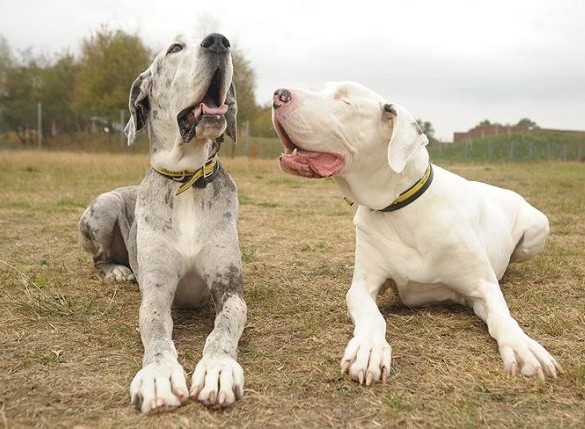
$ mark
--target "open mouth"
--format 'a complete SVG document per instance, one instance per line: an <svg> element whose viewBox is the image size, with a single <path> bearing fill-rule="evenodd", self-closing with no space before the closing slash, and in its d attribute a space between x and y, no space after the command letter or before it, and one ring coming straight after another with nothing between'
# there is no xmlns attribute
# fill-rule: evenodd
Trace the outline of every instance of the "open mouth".
<svg viewBox="0 0 585 429"><path fill-rule="evenodd" d="M340 154L328 152L322 152L306 150L295 144L278 119L274 117L274 125L280 140L284 147L285 151L279 158L279 162L281 167L285 172L309 178L320 178L329 177L339 173L343 168L345 164L344 159Z"/></svg>
<svg viewBox="0 0 585 429"><path fill-rule="evenodd" d="M213 119L218 120L229 111L223 94L227 94L227 84L225 81L225 72L222 68L218 67L214 73L210 81L209 86L202 100L182 110L177 116L177 120L181 137L185 144L195 137L197 126L202 119Z"/></svg>

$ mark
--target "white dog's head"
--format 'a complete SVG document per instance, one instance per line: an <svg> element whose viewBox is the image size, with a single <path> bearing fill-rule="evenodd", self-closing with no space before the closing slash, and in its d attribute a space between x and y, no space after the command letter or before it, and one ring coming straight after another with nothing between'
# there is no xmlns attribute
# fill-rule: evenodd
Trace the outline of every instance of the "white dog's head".
<svg viewBox="0 0 585 429"><path fill-rule="evenodd" d="M275 92L273 102L273 122L278 135L285 149L279 160L281 168L288 173L305 177L316 178L334 176L345 176L353 169L355 164L360 164L362 169L366 168L379 169L381 153L386 164L396 173L401 173L413 155L424 148L428 141L418 124L410 114L398 105L390 104L377 94L363 86L352 82L335 82L326 84L322 90L318 92L296 89L279 89Z"/></svg>
<svg viewBox="0 0 585 429"><path fill-rule="evenodd" d="M155 132L164 137L157 139L168 140L168 136L174 136L173 143L186 143L194 139L217 139L225 132L234 140L236 136L236 98L234 86L232 82L233 68L229 47L229 41L223 35L215 33L207 36L201 41L190 40L184 37L178 37L156 56L150 67L138 76L132 85L129 100L131 117L125 129L129 145L134 142L136 132L148 126L151 133Z"/></svg>

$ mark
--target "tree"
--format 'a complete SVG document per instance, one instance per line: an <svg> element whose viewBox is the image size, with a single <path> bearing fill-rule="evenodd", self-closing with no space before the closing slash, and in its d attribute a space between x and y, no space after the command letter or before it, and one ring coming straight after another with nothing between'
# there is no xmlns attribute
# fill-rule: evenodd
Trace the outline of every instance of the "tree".
<svg viewBox="0 0 585 429"><path fill-rule="evenodd" d="M538 128L538 127L537 123L528 118L522 118L522 119L518 121L517 126L528 128Z"/></svg>
<svg viewBox="0 0 585 429"><path fill-rule="evenodd" d="M32 52L30 49L22 52L20 62L15 61L3 70L2 83L2 106L0 113L2 116L2 121L9 130L15 131L18 138L24 144L32 141L32 135L30 131L36 128L36 105L39 98L39 94L42 80L41 75L42 71L37 59L32 56Z"/></svg>
<svg viewBox="0 0 585 429"><path fill-rule="evenodd" d="M434 143L439 141L435 138L435 131L433 126L431 122L429 121L424 121L421 119L416 119L417 122L427 137L428 139L430 144Z"/></svg>
<svg viewBox="0 0 585 429"><path fill-rule="evenodd" d="M243 124L247 121L253 122L257 109L255 97L256 79L256 74L249 60L245 58L244 52L235 45L231 51L234 70L233 82L235 83L238 106L238 123Z"/></svg>
<svg viewBox="0 0 585 429"><path fill-rule="evenodd" d="M74 95L74 87L73 83L77 72L77 65L72 54L66 52L51 66L46 68L43 72L43 79L40 95L40 100L43 104L44 132L45 136L53 135L60 132L69 131L73 131L78 124L72 106L71 108Z"/></svg>
<svg viewBox="0 0 585 429"><path fill-rule="evenodd" d="M113 31L102 25L89 39L85 39L82 43L82 51L76 76L73 100L73 107L77 112L87 115L97 115L112 120L117 119L120 110L127 110L129 89L136 76L147 68L151 59L151 52L137 35L128 34L120 30Z"/></svg>
<svg viewBox="0 0 585 429"><path fill-rule="evenodd" d="M276 138L277 136L272 123L272 103L268 103L262 106L258 106L255 113L254 119L251 125L251 134L255 136L262 137L269 137Z"/></svg>
<svg viewBox="0 0 585 429"><path fill-rule="evenodd" d="M4 113L6 97L8 95L6 86L7 82L7 76L13 64L13 56L9 45L6 39L0 34L0 134L8 129L8 125L4 117Z"/></svg>

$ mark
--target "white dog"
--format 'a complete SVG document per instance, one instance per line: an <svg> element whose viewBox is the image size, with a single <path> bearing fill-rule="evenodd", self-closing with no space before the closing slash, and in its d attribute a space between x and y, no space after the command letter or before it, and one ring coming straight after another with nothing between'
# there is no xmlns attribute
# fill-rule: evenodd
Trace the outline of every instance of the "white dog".
<svg viewBox="0 0 585 429"><path fill-rule="evenodd" d="M321 92L280 89L275 92L273 103L273 122L286 151L280 158L281 168L288 173L311 178L332 177L347 198L359 204L354 220L356 227L355 267L352 284L347 294L348 311L355 325L354 334L341 361L342 370L360 383L370 384L388 377L391 361L391 348L385 337L386 323L375 302L376 295L392 286L407 306L419 306L448 301L469 305L487 325L490 335L497 341L506 373L533 377L555 377L562 369L543 347L524 332L510 313L498 283L510 262L525 261L541 251L549 231L548 219L516 193L482 183L469 181L430 163L426 147L428 140L411 115L398 105L388 103L379 95L355 82L328 83Z"/></svg>

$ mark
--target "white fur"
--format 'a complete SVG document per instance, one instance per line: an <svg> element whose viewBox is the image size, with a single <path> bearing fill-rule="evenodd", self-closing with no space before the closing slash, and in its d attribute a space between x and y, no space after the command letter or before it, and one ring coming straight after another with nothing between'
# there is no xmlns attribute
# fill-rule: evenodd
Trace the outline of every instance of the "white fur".
<svg viewBox="0 0 585 429"><path fill-rule="evenodd" d="M428 190L410 205L393 212L379 212L423 176L428 164L427 139L418 129L411 114L394 104L395 115L384 110L385 100L367 88L351 82L330 83L321 91L291 90L291 101L276 108L273 114L296 145L306 150L342 154L346 165L334 179L344 194L359 204L354 220L356 227L355 269L352 284L347 294L347 306L355 326L354 335L347 347L341 362L341 369L358 382L367 384L385 379L390 369L390 347L386 340L386 323L375 302L376 295L390 285L395 287L402 302L412 307L448 301L469 305L487 325L490 335L497 340L506 373L533 377L556 376L560 367L548 352L522 330L510 314L498 283L510 262L527 260L542 249L549 230L547 217L514 192L477 182L472 182L434 165L434 180Z"/></svg>

